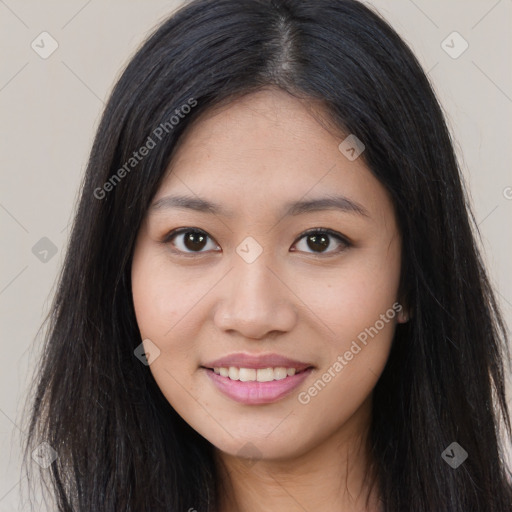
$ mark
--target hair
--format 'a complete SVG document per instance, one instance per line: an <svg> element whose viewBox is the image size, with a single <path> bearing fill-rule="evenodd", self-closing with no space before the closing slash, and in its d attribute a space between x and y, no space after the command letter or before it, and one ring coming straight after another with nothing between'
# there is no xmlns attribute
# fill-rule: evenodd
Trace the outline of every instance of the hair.
<svg viewBox="0 0 512 512"><path fill-rule="evenodd" d="M59 456L41 475L48 477L59 511L183 511L192 507L200 512L217 510L218 482L213 446L186 423L166 400L149 371L133 354L141 339L134 312L130 275L135 238L150 203L164 177L181 134L201 113L267 87L276 87L308 102L321 102L327 116L343 133L356 135L365 145L364 162L391 195L403 243L400 291L413 318L397 326L388 362L374 389L369 444L374 462L371 468L386 512L409 510L429 512L506 511L512 502L512 485L503 442L512 435L505 393L505 361L510 361L506 329L477 245L477 229L443 113L426 75L411 50L383 18L356 0L194 0L183 5L152 33L132 58L111 93L93 143L66 255L46 325L44 341L29 406L25 455L45 440ZM449 466L440 455L455 440L469 455L457 470ZM156 145L128 171L126 164L150 136ZM176 114L180 122L168 122Z"/></svg>

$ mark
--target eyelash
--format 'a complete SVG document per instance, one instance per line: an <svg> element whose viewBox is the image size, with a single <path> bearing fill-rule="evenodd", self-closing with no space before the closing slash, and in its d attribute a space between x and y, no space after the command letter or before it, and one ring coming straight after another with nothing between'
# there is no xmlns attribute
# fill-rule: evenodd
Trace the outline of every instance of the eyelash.
<svg viewBox="0 0 512 512"><path fill-rule="evenodd" d="M334 238L344 246L338 250L326 252L307 252L305 253L320 257L326 257L341 253L346 249L352 245L349 240L339 233L330 229L324 228L312 228L302 233L296 240L293 245L297 244L301 240L306 237L313 234L323 235L327 235ZM187 228L179 228L172 231L167 234L161 242L165 245L171 244L171 241L177 236L181 234L188 233L200 234L205 235L208 239L213 240L206 232L197 228L185 227ZM207 253L207 251L185 251L172 249L173 252L182 256L188 257Z"/></svg>

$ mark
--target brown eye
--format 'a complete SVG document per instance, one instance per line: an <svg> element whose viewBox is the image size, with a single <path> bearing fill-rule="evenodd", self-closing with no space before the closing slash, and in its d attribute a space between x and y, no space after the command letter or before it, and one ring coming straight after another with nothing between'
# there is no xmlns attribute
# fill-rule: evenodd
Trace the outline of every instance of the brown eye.
<svg viewBox="0 0 512 512"><path fill-rule="evenodd" d="M306 237L308 247L315 251L322 252L328 248L330 244L329 236L324 234L313 234Z"/></svg>
<svg viewBox="0 0 512 512"><path fill-rule="evenodd" d="M340 252L344 249L350 246L350 243L340 234L331 230L325 229L314 229L304 234L299 238L299 242L305 241L300 251L321 254L325 253L330 254ZM333 248L334 246L334 250L326 250Z"/></svg>
<svg viewBox="0 0 512 512"><path fill-rule="evenodd" d="M178 251L186 253L202 252L208 245L210 238L204 231L190 228L181 228L183 229L176 230L170 233L163 242L172 244ZM210 249L218 247L214 244Z"/></svg>

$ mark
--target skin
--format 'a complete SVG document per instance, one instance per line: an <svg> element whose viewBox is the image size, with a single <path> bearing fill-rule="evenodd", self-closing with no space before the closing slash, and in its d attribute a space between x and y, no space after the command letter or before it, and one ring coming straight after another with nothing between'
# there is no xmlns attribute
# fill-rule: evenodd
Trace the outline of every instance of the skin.
<svg viewBox="0 0 512 512"><path fill-rule="evenodd" d="M220 512L302 511L306 510L347 511L380 510L376 486L366 509L365 502L369 489L363 478L371 459L366 447L373 389L387 361L396 324L408 320L404 309L386 324L308 404L299 403L298 394L308 390L366 328L372 327L399 298L401 240L391 200L382 184L371 174L361 157L351 162L337 147L344 138L320 122L321 108L297 99L278 89L266 88L202 115L185 132L152 204L171 194L185 194L215 202L234 214L230 217L185 208L150 208L137 236L132 269L133 300L141 336L161 351L149 368L166 398L187 423L214 445L220 476ZM235 352L276 353L314 365L314 370L299 388L275 403L258 405L237 404L217 390L200 365ZM365 207L367 215L333 209L283 217L282 208L287 202L328 196L343 195ZM330 228L350 240L348 246L332 237L323 252L302 234L310 228ZM263 251L256 260L248 264L235 250L248 235L256 240ZM184 234L166 238L171 231L183 227L201 229L209 236L203 244L186 245Z"/></svg>

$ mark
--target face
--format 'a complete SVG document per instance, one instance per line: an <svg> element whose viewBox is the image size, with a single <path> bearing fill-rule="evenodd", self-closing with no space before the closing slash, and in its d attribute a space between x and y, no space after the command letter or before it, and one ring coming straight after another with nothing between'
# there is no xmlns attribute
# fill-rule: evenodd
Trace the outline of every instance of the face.
<svg viewBox="0 0 512 512"><path fill-rule="evenodd" d="M281 91L269 89L248 95L202 117L184 134L167 174L153 200L137 237L132 269L133 300L141 336L150 355L150 371L169 403L187 423L226 455L238 455L250 447L260 458L277 459L298 456L357 425L367 424L372 391L386 363L397 321L404 321L398 295L401 243L392 203L385 189L353 151L338 149L344 139L325 129L304 103Z"/></svg>

